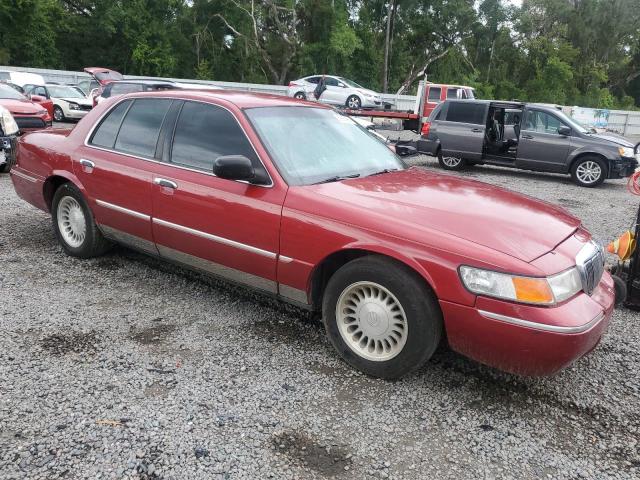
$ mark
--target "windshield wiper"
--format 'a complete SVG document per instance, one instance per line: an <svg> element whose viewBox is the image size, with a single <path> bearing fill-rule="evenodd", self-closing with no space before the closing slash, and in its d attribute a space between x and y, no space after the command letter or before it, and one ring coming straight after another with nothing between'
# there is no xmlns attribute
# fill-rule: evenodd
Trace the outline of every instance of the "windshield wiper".
<svg viewBox="0 0 640 480"><path fill-rule="evenodd" d="M347 179L355 178L360 177L360 173L354 173L354 174L338 176L329 177L329 178L316 182L312 183L315 185L315 184L319 184L335 182Z"/></svg>
<svg viewBox="0 0 640 480"><path fill-rule="evenodd" d="M370 176L379 175L388 173L400 170L396 168L392 168L394 169L384 169L373 173L368 176Z"/></svg>

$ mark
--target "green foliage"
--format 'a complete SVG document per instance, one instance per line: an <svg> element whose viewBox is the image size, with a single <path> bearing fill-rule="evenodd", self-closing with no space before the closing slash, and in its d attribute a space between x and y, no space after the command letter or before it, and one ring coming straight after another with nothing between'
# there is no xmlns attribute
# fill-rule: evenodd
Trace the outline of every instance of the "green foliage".
<svg viewBox="0 0 640 480"><path fill-rule="evenodd" d="M69 0L0 0L0 64L80 70L86 66L107 66L128 74L264 83L281 83L313 73L332 73L345 76L374 89L382 89L385 44L389 50L388 91L415 92L417 80L426 76L430 81L471 85L482 98L517 99L601 108L631 108L640 104L640 14L637 0L523 0L520 6L503 0ZM388 22L392 30L387 43L386 31Z"/></svg>

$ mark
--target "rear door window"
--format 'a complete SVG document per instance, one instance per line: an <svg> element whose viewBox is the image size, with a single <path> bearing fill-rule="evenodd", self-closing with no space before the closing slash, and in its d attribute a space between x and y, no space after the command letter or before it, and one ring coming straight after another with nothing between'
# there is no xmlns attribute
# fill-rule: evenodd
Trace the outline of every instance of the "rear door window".
<svg viewBox="0 0 640 480"><path fill-rule="evenodd" d="M256 168L263 169L249 141L233 115L224 108L208 104L193 102L185 102L178 119L175 129L171 159L171 163L208 172L212 172L215 160L220 156L233 155L241 155L250 159Z"/></svg>
<svg viewBox="0 0 640 480"><path fill-rule="evenodd" d="M447 99L457 99L458 97L458 88L448 88L447 91Z"/></svg>
<svg viewBox="0 0 640 480"><path fill-rule="evenodd" d="M94 133L89 143L96 146L111 149L114 147L115 141L124 115L132 102L131 99L118 104L102 121Z"/></svg>
<svg viewBox="0 0 640 480"><path fill-rule="evenodd" d="M123 121L116 139L115 149L122 152L152 158L155 156L156 146L163 120L172 102L170 99L137 99L129 109Z"/></svg>
<svg viewBox="0 0 640 480"><path fill-rule="evenodd" d="M452 122L466 123L484 125L486 118L486 105L481 103L477 103L467 101L463 102L449 102L446 120Z"/></svg>
<svg viewBox="0 0 640 480"><path fill-rule="evenodd" d="M428 101L432 103L437 102L435 103L440 102L441 98L441 87L430 87L429 90L428 97Z"/></svg>
<svg viewBox="0 0 640 480"><path fill-rule="evenodd" d="M318 84L320 77L316 76L314 77L310 77L305 80L308 82L314 84Z"/></svg>

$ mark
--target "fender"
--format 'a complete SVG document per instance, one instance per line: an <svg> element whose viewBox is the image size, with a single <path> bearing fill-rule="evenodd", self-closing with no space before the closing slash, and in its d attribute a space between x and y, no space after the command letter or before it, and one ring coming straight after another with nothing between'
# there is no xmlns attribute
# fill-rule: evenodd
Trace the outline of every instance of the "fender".
<svg viewBox="0 0 640 480"><path fill-rule="evenodd" d="M593 145L584 146L576 149L569 153L566 164L566 169L564 173L570 172L575 160L582 155L589 154L604 157L608 167L612 161L615 161L615 155L610 146L603 146L592 144Z"/></svg>

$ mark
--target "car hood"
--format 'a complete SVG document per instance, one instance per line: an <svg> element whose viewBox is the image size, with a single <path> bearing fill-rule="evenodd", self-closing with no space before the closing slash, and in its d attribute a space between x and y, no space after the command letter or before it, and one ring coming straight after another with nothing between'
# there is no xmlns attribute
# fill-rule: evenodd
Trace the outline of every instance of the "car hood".
<svg viewBox="0 0 640 480"><path fill-rule="evenodd" d="M22 114L33 115L45 110L45 108L32 102L28 100L0 99L0 105L1 105L9 110L11 114Z"/></svg>
<svg viewBox="0 0 640 480"><path fill-rule="evenodd" d="M604 140L625 147L634 147L634 144L624 137L613 133L606 132L606 133L595 134L591 134L590 137Z"/></svg>
<svg viewBox="0 0 640 480"><path fill-rule="evenodd" d="M87 99L75 98L61 98L58 100L62 100L71 103L75 103L81 105L91 106L93 105L91 100Z"/></svg>
<svg viewBox="0 0 640 480"><path fill-rule="evenodd" d="M359 88L361 89L358 89L361 93L371 95L375 97L380 97L380 93L367 89Z"/></svg>
<svg viewBox="0 0 640 480"><path fill-rule="evenodd" d="M434 230L484 246L526 262L530 262L550 251L575 232L581 221L561 208L508 190L477 181L463 179L450 175L432 173L414 167L408 170L344 181L310 186L314 193L335 200L336 206L349 204L360 209L363 213L357 217L365 220L371 213L379 218L383 216L388 223L400 222L417 231ZM354 221L337 218L333 215L336 220Z"/></svg>

